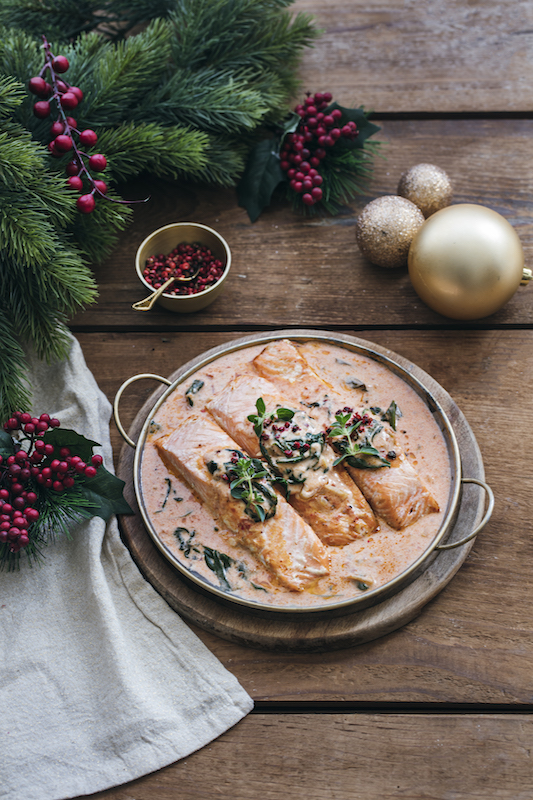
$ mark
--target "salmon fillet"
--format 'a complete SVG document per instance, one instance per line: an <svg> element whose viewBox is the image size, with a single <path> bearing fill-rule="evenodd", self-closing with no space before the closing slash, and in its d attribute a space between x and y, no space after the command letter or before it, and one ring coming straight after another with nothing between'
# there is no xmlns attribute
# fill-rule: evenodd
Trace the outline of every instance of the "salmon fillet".
<svg viewBox="0 0 533 800"><path fill-rule="evenodd" d="M361 492L342 468L333 465L337 455L325 441L322 427L300 407L288 408L284 398L278 394L274 385L263 379L241 374L228 383L205 407L219 424L250 456L266 458L275 473L286 481L290 503L309 524L324 543L330 546L343 546L357 538L375 531L378 525L375 516ZM265 415L260 431L248 417L258 415L257 403L261 399L265 407ZM272 420L269 415L281 414L280 409L290 413L290 419Z"/></svg>
<svg viewBox="0 0 533 800"><path fill-rule="evenodd" d="M230 437L206 414L191 415L171 433L155 442L158 452L168 467L183 478L213 516L225 528L232 532L244 546L248 548L283 586L294 591L302 591L319 578L329 574L328 554L324 546L311 528L281 496L274 492L270 482L264 477L257 480L254 487L259 502L248 503L232 494L229 478L242 456L237 443Z"/></svg>
<svg viewBox="0 0 533 800"><path fill-rule="evenodd" d="M360 409L361 414L366 414L378 422L381 429L372 440L372 445L390 465L376 468L360 468L352 466L347 459L343 462L348 473L365 497L376 514L394 529L404 528L427 514L439 511L439 506L404 453L391 426L366 409ZM312 368L294 344L287 339L270 342L253 361L254 367L259 374L275 382L293 401L300 396L309 413L328 430L334 421L336 413L347 408L346 398L335 392L332 386L322 379Z"/></svg>

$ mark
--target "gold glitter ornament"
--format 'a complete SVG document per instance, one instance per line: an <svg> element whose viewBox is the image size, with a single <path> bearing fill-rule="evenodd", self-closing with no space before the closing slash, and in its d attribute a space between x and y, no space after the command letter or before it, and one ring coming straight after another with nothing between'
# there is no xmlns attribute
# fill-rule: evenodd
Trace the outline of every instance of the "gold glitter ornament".
<svg viewBox="0 0 533 800"><path fill-rule="evenodd" d="M356 240L359 248L364 256L375 265L388 268L396 268L406 265L410 244L415 234L424 222L424 216L417 206L407 199L396 196L384 196L371 201L363 210L357 219L356 228Z"/></svg>
<svg viewBox="0 0 533 800"><path fill-rule="evenodd" d="M425 218L427 218L437 211L450 205L453 194L452 186L448 176L444 170L432 164L420 163L402 174L398 186L398 195L408 199L420 208Z"/></svg>
<svg viewBox="0 0 533 800"><path fill-rule="evenodd" d="M511 224L498 213L481 205L469 204L456 204L438 211L423 224L412 241L408 261L410 279L418 295L430 308L447 317L460 320L472 320L485 317L497 311L513 296L521 282L531 279L531 270L524 270L524 256L520 239Z"/></svg>

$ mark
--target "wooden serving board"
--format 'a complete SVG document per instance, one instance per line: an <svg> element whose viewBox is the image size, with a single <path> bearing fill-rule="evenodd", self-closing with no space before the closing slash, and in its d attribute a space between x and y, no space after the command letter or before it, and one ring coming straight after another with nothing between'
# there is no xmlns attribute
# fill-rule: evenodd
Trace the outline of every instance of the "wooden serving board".
<svg viewBox="0 0 533 800"><path fill-rule="evenodd" d="M258 615L242 607L220 601L186 579L165 557L154 543L143 522L135 494L133 475L135 450L125 443L120 454L117 473L126 484L124 494L135 514L121 517L119 521L123 539L142 574L175 611L185 619L214 634L242 645L289 652L316 652L353 646L378 638L408 623L449 583L466 558L475 540L452 550L440 551L420 576L396 594L380 603L368 608L333 618L322 612L314 616L292 616L284 614ZM460 450L463 477L484 480L484 468L477 442L463 414L446 391L426 373L403 357L370 342L350 336L332 334L336 338L374 350L398 364L417 378L441 405L454 430ZM464 486L457 519L446 542L458 541L467 536L483 518L486 494L479 486ZM150 396L139 412L128 433L132 440L136 441L147 417L167 386L162 386ZM317 331L281 331L287 338L318 333ZM243 344L256 342L257 334L237 340ZM182 367L168 378L173 382L185 371ZM220 346L220 355L226 351L225 346Z"/></svg>

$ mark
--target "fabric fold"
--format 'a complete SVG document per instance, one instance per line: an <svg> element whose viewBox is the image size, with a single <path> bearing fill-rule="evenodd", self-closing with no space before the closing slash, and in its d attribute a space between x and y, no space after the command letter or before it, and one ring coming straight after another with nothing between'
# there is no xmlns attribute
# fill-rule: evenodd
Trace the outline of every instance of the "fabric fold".
<svg viewBox="0 0 533 800"><path fill-rule="evenodd" d="M241 720L254 706L251 699L238 682L141 575L120 538L116 518L107 523L96 517L73 527L71 541L61 536L44 548L44 565L30 568L23 560L19 572L0 572L0 731L2 751L0 762L0 800L62 800L107 789L155 771L198 750ZM60 419L62 428L70 428L98 442L107 468L113 470L109 430L111 407L86 366L79 343L73 338L69 360L48 366L29 354L31 388L34 398L32 413L49 413Z"/></svg>

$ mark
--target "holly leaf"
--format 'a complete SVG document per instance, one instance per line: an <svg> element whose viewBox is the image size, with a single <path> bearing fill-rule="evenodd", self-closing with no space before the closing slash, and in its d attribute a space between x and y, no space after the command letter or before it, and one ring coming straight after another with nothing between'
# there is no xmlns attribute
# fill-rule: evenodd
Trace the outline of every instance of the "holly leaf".
<svg viewBox="0 0 533 800"><path fill-rule="evenodd" d="M79 455L85 463L89 463L95 446L99 446L99 443L88 439L82 435L73 430L59 428L55 428L47 431L42 438L45 443L51 444L56 448L66 447L70 449L72 453Z"/></svg>
<svg viewBox="0 0 533 800"><path fill-rule="evenodd" d="M95 478L85 479L79 486L80 492L89 503L88 508L93 516L98 516L107 521L114 514L130 514L134 513L122 495L125 482L113 475L102 464L98 469Z"/></svg>
<svg viewBox="0 0 533 800"><path fill-rule="evenodd" d="M5 460L11 455L15 453L15 446L14 442L12 438L6 430L0 430L0 456Z"/></svg>
<svg viewBox="0 0 533 800"><path fill-rule="evenodd" d="M251 152L244 172L237 190L239 206L245 208L248 213L251 222L255 222L264 208L269 206L274 189L286 178L280 166L279 156L274 150L276 143L274 139L265 139L258 143Z"/></svg>
<svg viewBox="0 0 533 800"><path fill-rule="evenodd" d="M293 111L284 123L282 130L282 134L281 138L280 147L284 139L287 135L296 131L302 119L300 115Z"/></svg>
<svg viewBox="0 0 533 800"><path fill-rule="evenodd" d="M358 129L358 135L353 141L348 139L342 138L338 139L335 146L347 149L361 149L368 138L378 132L381 128L368 120L368 116L363 107L355 108L345 108L334 102L326 109L325 113L329 113L334 109L339 109L342 113L342 118L338 121L337 126L341 127L349 121L355 122Z"/></svg>

